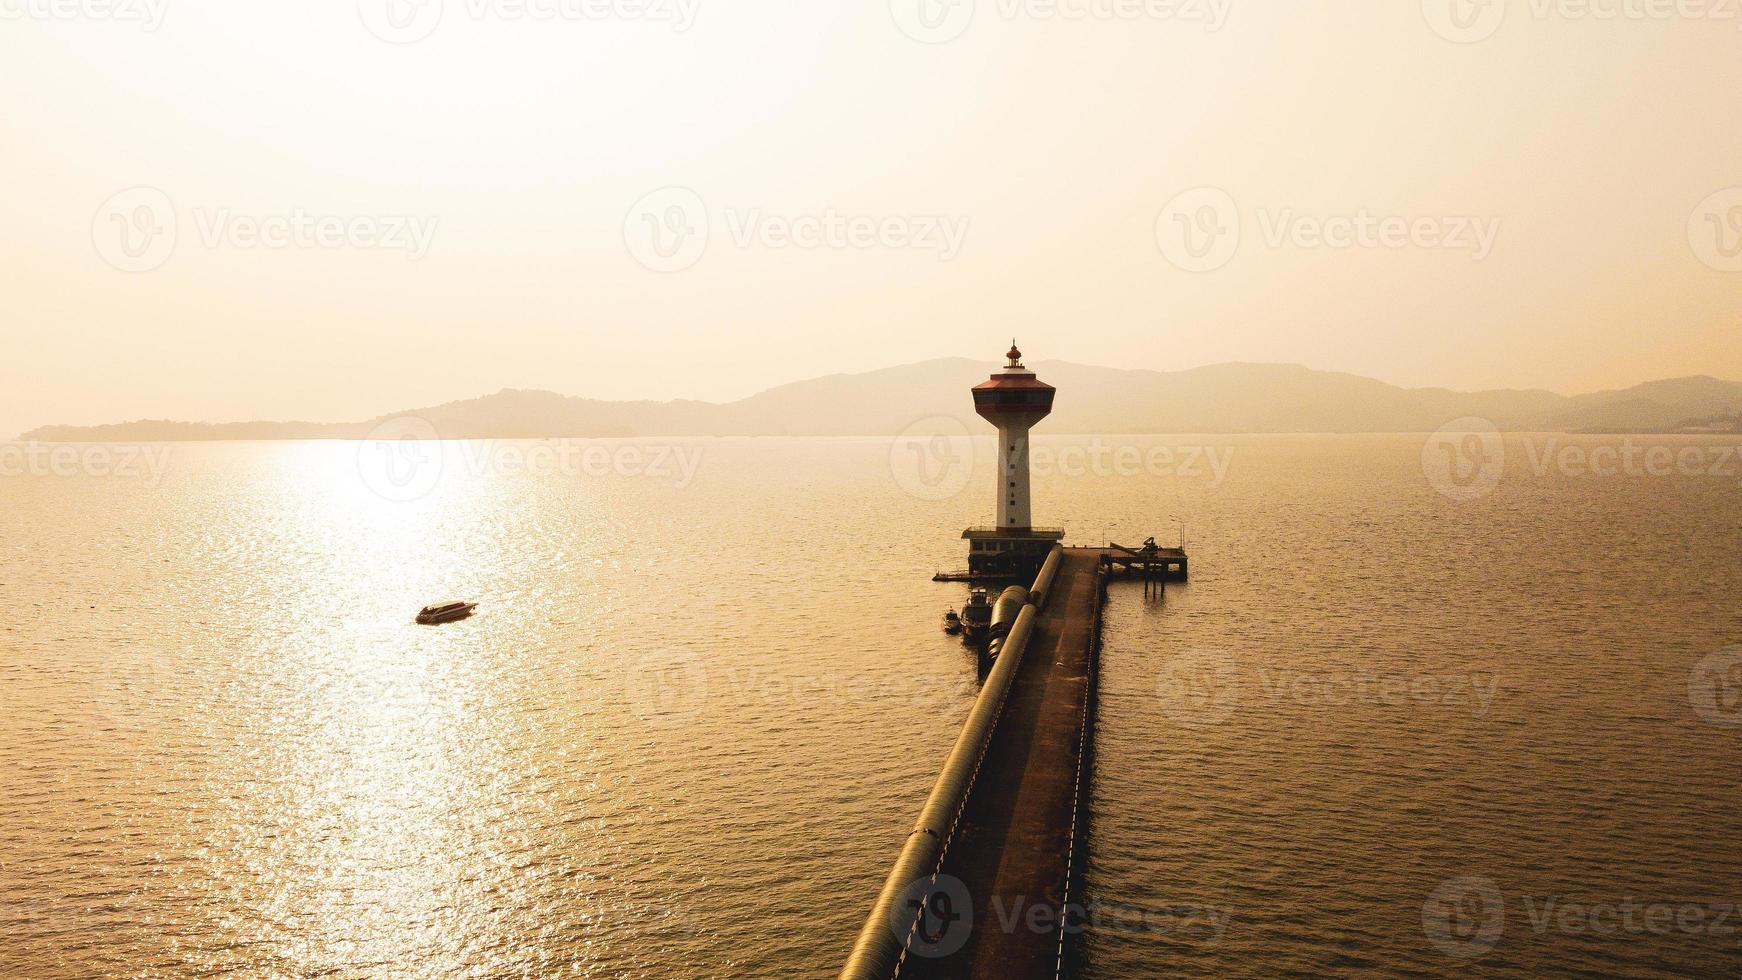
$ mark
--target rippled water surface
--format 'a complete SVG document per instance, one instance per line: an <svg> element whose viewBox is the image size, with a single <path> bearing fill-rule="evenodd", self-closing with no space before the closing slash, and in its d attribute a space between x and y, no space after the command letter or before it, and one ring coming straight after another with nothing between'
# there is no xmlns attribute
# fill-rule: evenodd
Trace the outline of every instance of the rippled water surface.
<svg viewBox="0 0 1742 980"><path fill-rule="evenodd" d="M1233 474L1217 492L1193 488L1181 500L1193 520L1194 581L1155 604L1117 588L1108 611L1089 882L1103 915L1087 944L1090 976L1315 974L1716 976L1742 973L1742 727L1742 675L1742 654L1708 659L1742 640L1742 483L1728 475L1595 477L1574 466L1536 475L1550 436L1508 440L1504 478L1491 496L1461 503L1426 489L1416 438L1357 437L1242 441ZM1149 501L1113 493L1100 499L1118 521L1138 522ZM1694 710L1689 683L1716 697L1718 712ZM1560 445L1616 446L1620 439L1559 437ZM1695 440L1655 439L1665 446L1709 445Z"/></svg>
<svg viewBox="0 0 1742 980"><path fill-rule="evenodd" d="M451 444L436 486L409 503L359 473L359 447L341 443L174 445L163 480L23 475L0 485L0 971L4 976L362 975L815 976L836 970L976 691L972 660L936 626L962 588L929 582L930 571L961 563L960 528L983 519L994 490L982 464L963 493L896 468L882 439L689 441L697 471L528 472L511 463L539 444ZM1099 918L1083 947L1089 977L1310 972L1688 975L1742 970L1735 931L1571 929L1565 908L1742 903L1742 730L1730 674L1716 677L1716 709L1693 710L1689 676L1703 659L1742 641L1742 483L1718 477L1569 477L1509 471L1494 495L1461 504L1423 479L1419 437L1183 438L1120 440L1137 450L1210 446L1228 466L1219 479L1204 461L1050 467L1036 477L1038 514L1085 544L1190 528L1195 580L1156 602L1117 586L1109 609L1088 880ZM451 595L480 599L479 616L440 628L412 625L418 606ZM1463 919L1424 926L1424 904L1461 911Z"/></svg>

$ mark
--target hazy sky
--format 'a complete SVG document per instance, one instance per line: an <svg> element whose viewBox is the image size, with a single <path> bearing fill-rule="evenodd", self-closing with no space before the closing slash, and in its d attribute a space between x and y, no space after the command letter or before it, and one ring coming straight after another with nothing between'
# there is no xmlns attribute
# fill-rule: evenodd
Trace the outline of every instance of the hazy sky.
<svg viewBox="0 0 1742 980"><path fill-rule="evenodd" d="M347 419L521 386L606 398L735 398L784 381L949 355L995 356L1014 333L1033 357L1169 370L1228 360L1293 361L1415 385L1541 387L1573 392L1697 372L1742 379L1742 190L1742 132L1742 26L1733 0L1709 0L1709 18L1652 19L1643 0L1560 6L1537 0L1453 9L1454 0L1351 0L1320 4L1150 0L859 0L361 0L0 0L5 357L0 368L0 438L35 425L154 417Z"/></svg>

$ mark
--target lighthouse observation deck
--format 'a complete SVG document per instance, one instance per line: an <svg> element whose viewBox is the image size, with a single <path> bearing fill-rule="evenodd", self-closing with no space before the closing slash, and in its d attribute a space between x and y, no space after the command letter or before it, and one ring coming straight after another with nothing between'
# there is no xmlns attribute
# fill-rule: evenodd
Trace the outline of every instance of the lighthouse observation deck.
<svg viewBox="0 0 1742 980"><path fill-rule="evenodd" d="M1013 341L1003 369L972 389L976 413L996 426L999 436L999 462L1001 479L997 507L997 525L1000 530L1019 531L1031 529L1029 445L1029 430L1051 413L1056 392L1054 387L1043 382L1021 362L1022 353Z"/></svg>

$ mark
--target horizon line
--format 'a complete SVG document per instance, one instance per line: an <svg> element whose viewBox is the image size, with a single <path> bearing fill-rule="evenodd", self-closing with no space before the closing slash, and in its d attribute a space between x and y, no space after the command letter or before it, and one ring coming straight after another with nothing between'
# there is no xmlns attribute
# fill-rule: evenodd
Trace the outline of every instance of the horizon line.
<svg viewBox="0 0 1742 980"><path fill-rule="evenodd" d="M117 421L89 423L52 422L39 424L23 431L10 442L26 441L23 437L41 429L64 428L85 429L153 423L206 426L251 425L309 425L332 426L353 425L491 397L512 392L548 394L563 398L622 405L637 404L667 405L689 403L723 408L790 386L843 377L859 377L942 362L962 360L996 365L993 361L961 355L948 355L854 371L838 371L785 381L730 400L718 401L696 398L600 398L542 388L507 385L413 409L388 410L362 419L273 419L258 417L220 421L145 416ZM1352 371L1314 367L1298 361L1219 361L1170 370L1142 367L1118 367L1059 358L1035 359L1034 365L1055 364L1099 370L1174 376L1223 367L1297 368L1311 373L1361 379L1407 392L1440 391L1461 395L1544 393L1567 399L1627 391L1644 385L1693 380L1709 380L1727 384L1742 384L1710 374L1693 374L1646 379L1624 387L1569 393L1545 387L1457 389L1441 385L1409 386Z"/></svg>

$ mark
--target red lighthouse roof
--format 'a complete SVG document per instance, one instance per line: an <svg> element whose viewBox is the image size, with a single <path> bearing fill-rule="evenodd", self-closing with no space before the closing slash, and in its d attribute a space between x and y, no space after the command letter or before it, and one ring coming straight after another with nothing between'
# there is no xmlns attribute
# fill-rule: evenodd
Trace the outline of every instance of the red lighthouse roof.
<svg viewBox="0 0 1742 980"><path fill-rule="evenodd" d="M1050 391L1055 390L1052 386L1038 380L1034 372L1026 368L1021 362L1022 353L1013 340L1012 345L1007 353L1008 363L1003 370L992 375L991 379L976 386L974 391L1043 390Z"/></svg>

